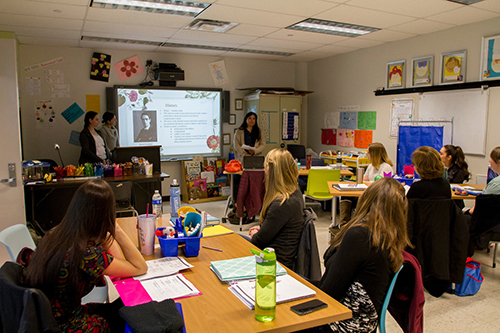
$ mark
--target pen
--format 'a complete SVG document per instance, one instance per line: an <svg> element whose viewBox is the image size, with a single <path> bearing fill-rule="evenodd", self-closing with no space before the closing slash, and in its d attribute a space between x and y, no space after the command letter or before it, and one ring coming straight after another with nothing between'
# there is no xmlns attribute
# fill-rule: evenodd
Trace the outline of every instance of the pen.
<svg viewBox="0 0 500 333"><path fill-rule="evenodd" d="M223 252L223 250L219 249L206 246L202 246L202 248L210 249L216 251Z"/></svg>

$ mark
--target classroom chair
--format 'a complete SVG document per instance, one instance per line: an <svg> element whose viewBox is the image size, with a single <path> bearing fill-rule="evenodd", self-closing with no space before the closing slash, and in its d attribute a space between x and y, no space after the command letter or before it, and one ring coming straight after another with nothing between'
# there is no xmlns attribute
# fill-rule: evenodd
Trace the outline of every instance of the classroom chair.
<svg viewBox="0 0 500 333"><path fill-rule="evenodd" d="M133 199L133 182L120 182L118 183L110 182L113 192L115 196L116 207L116 211L117 217L124 213L132 213L132 216L137 217L138 213L134 206L132 205Z"/></svg>
<svg viewBox="0 0 500 333"><path fill-rule="evenodd" d="M403 267L403 264L398 271L395 274L389 286L389 288L386 294L381 311L380 319L379 324L379 329L380 333L386 333L385 322L386 324L386 315L389 304L393 291L397 279L399 274Z"/></svg>
<svg viewBox="0 0 500 333"><path fill-rule="evenodd" d="M333 197L330 193L327 182L330 181L340 181L340 169L309 169L306 193L304 195L304 203L306 198L308 198L316 201L320 201L324 202L333 199ZM335 213L335 209L332 209L332 221Z"/></svg>
<svg viewBox="0 0 500 333"><path fill-rule="evenodd" d="M288 144L287 146L287 150L292 154L293 158L298 160L307 158L306 157L306 150L304 145Z"/></svg>
<svg viewBox="0 0 500 333"><path fill-rule="evenodd" d="M319 282L321 279L321 265L314 222L317 218L317 216L311 208L304 208L304 216L305 222L302 233L292 270L296 273L310 281Z"/></svg>
<svg viewBox="0 0 500 333"><path fill-rule="evenodd" d="M0 308L0 332L17 332L21 333L42 332L60 332L59 328L52 313L52 308L50 302L44 293L40 290L33 288L27 288L23 286L23 267L15 262L5 262L0 269L0 297L2 306Z"/></svg>

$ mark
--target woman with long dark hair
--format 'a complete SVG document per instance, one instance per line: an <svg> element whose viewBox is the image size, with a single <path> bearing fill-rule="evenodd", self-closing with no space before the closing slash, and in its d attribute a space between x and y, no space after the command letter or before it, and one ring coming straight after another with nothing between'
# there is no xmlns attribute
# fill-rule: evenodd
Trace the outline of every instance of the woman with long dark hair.
<svg viewBox="0 0 500 333"><path fill-rule="evenodd" d="M99 118L97 113L93 111L89 111L85 114L84 123L84 129L80 133L79 139L81 146L81 154L79 160L79 164L91 163L95 163L104 162L110 156L107 156L106 147L104 140L96 129L99 124Z"/></svg>
<svg viewBox="0 0 500 333"><path fill-rule="evenodd" d="M90 180L79 187L74 196L61 223L46 235L42 239L33 256L26 271L26 282L28 286L42 290L51 302L54 316L63 332L86 332L95 329L100 332L108 332L110 327L114 331L123 331L124 324L118 315L118 308L123 305L120 299L110 304L89 304L81 305L81 299L97 285L102 285L105 275L117 277L127 277L146 274L147 266L142 256L130 239L116 223L115 199L110 185L102 180Z"/></svg>
<svg viewBox="0 0 500 333"><path fill-rule="evenodd" d="M257 114L253 112L248 112L245 117L235 136L235 143L234 147L236 152L236 159L243 163L243 156L257 156L261 154L265 148L266 144L266 139L264 135L260 129L258 125L257 118Z"/></svg>
<svg viewBox="0 0 500 333"><path fill-rule="evenodd" d="M446 145L441 148L440 153L441 160L442 160L444 165L447 169L447 178L451 184L460 184L470 179L470 173L468 169L468 165L465 160L465 156L463 151L460 146Z"/></svg>

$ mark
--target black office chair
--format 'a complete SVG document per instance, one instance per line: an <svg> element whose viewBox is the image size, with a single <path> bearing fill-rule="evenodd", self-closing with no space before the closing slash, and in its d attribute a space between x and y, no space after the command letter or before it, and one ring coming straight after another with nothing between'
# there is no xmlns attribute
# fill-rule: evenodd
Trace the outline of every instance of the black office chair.
<svg viewBox="0 0 500 333"><path fill-rule="evenodd" d="M131 213L134 217L138 216L138 212L132 204L134 195L133 194L133 182L128 181L124 182L117 183L113 182L108 183L110 184L115 196L116 210L117 216L126 213Z"/></svg>
<svg viewBox="0 0 500 333"><path fill-rule="evenodd" d="M305 146L301 145L292 144L288 144L287 146L287 150L292 154L293 158L298 160L307 158L306 157L306 151Z"/></svg>
<svg viewBox="0 0 500 333"><path fill-rule="evenodd" d="M61 332L52 313L52 308L50 302L44 293L38 289L28 288L23 285L23 267L17 263L11 262L5 262L0 269L0 298L2 306L0 308L0 332L21 332L25 333L36 332Z"/></svg>

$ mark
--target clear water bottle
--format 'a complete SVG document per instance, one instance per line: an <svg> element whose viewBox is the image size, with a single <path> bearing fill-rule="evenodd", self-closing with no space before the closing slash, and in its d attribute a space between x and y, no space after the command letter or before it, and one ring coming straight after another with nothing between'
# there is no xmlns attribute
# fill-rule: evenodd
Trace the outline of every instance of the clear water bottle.
<svg viewBox="0 0 500 333"><path fill-rule="evenodd" d="M154 194L152 198L152 204L153 214L155 214L157 219L161 218L162 216L162 197L158 190L155 190Z"/></svg>
<svg viewBox="0 0 500 333"><path fill-rule="evenodd" d="M338 153L337 151L336 162L336 168L338 169L342 169L342 155L340 151Z"/></svg>
<svg viewBox="0 0 500 333"><path fill-rule="evenodd" d="M251 251L256 257L256 277L255 300L255 316L257 320L264 322L275 320L276 310L276 255L273 248L266 248L262 251L258 251L252 248Z"/></svg>
<svg viewBox="0 0 500 333"><path fill-rule="evenodd" d="M178 217L178 213L177 212L180 207L180 189L179 184L178 184L176 179L173 179L173 180L170 186L170 199L171 213L171 217Z"/></svg>

